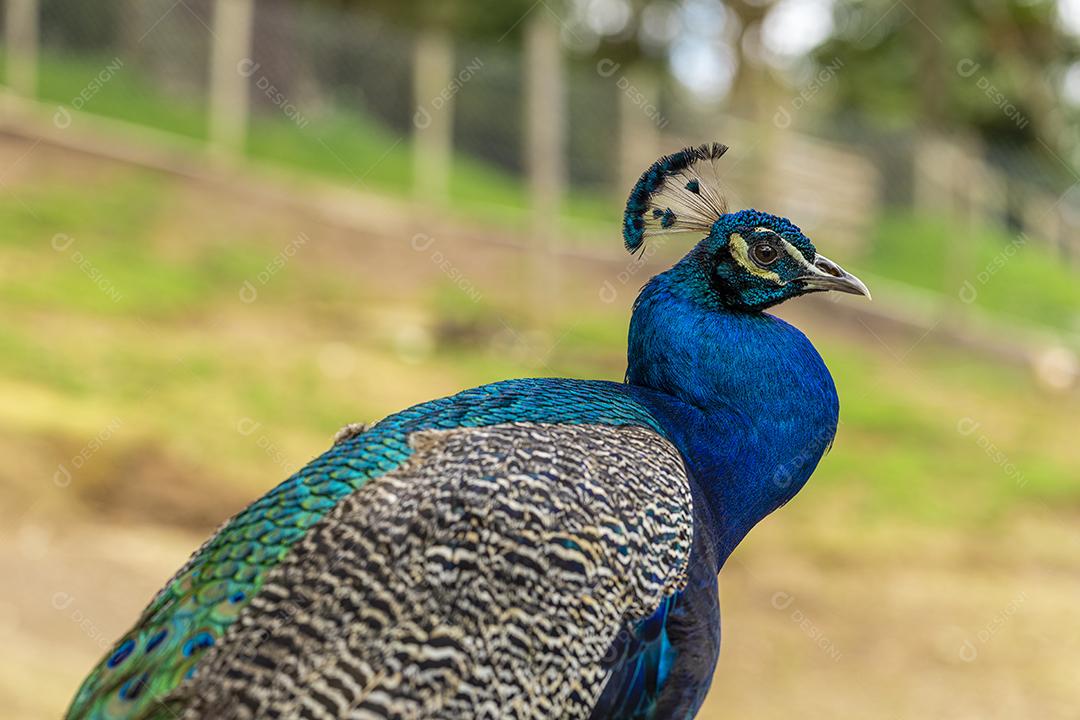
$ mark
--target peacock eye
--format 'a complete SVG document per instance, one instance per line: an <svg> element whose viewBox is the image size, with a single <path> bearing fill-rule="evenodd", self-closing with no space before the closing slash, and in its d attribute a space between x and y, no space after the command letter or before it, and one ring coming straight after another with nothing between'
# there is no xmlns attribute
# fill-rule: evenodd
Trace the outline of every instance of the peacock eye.
<svg viewBox="0 0 1080 720"><path fill-rule="evenodd" d="M750 253L751 257L756 264L763 267L768 266L775 262L779 258L779 253L774 246L766 242L753 245L750 249Z"/></svg>

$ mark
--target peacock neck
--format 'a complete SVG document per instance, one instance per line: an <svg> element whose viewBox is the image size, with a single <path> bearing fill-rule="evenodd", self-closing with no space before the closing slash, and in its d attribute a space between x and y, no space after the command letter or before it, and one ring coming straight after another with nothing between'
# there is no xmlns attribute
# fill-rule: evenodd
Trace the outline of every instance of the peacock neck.
<svg viewBox="0 0 1080 720"><path fill-rule="evenodd" d="M660 278L646 286L635 307L630 327L626 381L637 398L646 404L684 456L694 487L694 496L719 567L752 526L793 497L802 488L835 435L838 416L838 400L830 374L809 340L797 329L772 315L716 309L704 313L692 300L670 292Z"/></svg>

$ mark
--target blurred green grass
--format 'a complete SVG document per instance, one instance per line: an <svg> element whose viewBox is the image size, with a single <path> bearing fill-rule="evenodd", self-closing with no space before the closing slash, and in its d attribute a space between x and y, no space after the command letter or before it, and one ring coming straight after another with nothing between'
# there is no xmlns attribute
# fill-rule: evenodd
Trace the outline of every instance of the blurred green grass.
<svg viewBox="0 0 1080 720"><path fill-rule="evenodd" d="M246 152L251 159L267 161L365 189L406 195L412 188L412 147L409 140L362 114L327 110L303 116L303 126L275 110L255 115L249 129ZM187 98L175 89L166 90L134 67L121 67L83 106L84 111L199 140L207 140L206 99L198 88L189 88ZM503 223L521 224L527 221L528 203L526 189L517 177L458 153L453 159L446 203L448 211ZM82 55L43 53L39 73L39 97L45 101L69 106L93 77L115 60L107 55ZM614 206L612 199L578 189L564 200L563 215L568 222L594 224L607 222Z"/></svg>
<svg viewBox="0 0 1080 720"><path fill-rule="evenodd" d="M126 65L111 73L107 82L103 82L84 105L85 111L158 129L194 139L205 140L208 136L208 128L205 98L199 98L196 91L192 89L193 96L185 98L178 93L168 93L133 67ZM70 106L97 75L117 60L108 54L88 54L84 55L50 52L42 52L39 57L38 78L38 95L42 100Z"/></svg>
<svg viewBox="0 0 1080 720"><path fill-rule="evenodd" d="M1022 323L1051 327L1080 335L1080 285L1076 278L1076 269L1038 241L988 228L961 228L948 219L894 212L884 216L878 226L863 265L875 274L937 293L950 302L975 296L972 304L979 309Z"/></svg>
<svg viewBox="0 0 1080 720"><path fill-rule="evenodd" d="M879 224L860 267L876 275L935 292L951 303L968 282L975 291L974 307L1015 320L1080 334L1080 284L1075 282L1075 272L1048 249L1028 240L1022 253L1011 254L1018 239L991 228L974 229L960 228L945 218L915 216L907 212L888 212ZM366 189L398 194L412 192L412 148L409 141L360 113L327 112L304 117L304 126L278 112L254 116L246 150L250 157ZM124 67L97 91L85 107L87 111L202 140L207 138L205 103L196 90L181 101L175 92L167 93L133 67ZM446 212L521 227L527 220L527 191L520 179L486 164L458 154L453 158ZM114 60L107 56L43 53L39 84L41 98L69 105L95 74ZM577 189L566 198L563 222L580 230L605 236L618 209L611 199ZM205 258L206 266L195 269L187 287L192 287L219 262L243 262L243 258ZM181 280L172 289L182 294L185 285ZM978 280L982 271L991 271L986 282ZM156 303L169 302L167 292L156 299Z"/></svg>
<svg viewBox="0 0 1080 720"><path fill-rule="evenodd" d="M506 328L524 326L522 309L509 300L517 277L497 267L482 283L503 283L508 293L486 292L479 303L440 279L388 298L378 284L411 275L419 258L406 250L395 266L338 261L359 253L355 238L326 241L299 254L247 305L237 297L242 284L275 261L284 229L268 241L266 227L289 227L270 211L252 214L220 204L193 214L192 203L207 202L171 178L125 168L96 179L89 194L82 179L36 181L0 198L0 304L7 322L0 326L0 384L9 401L0 417L0 432L40 451L40 468L55 462L56 453L74 452L113 418L124 418L124 428L80 479L74 497L99 513L117 509L109 503L143 503L139 493L118 500L116 489L134 456L151 452L156 462L177 467L189 497L220 513L219 496L251 499L327 446L334 431L346 422L375 419L408 404L495 379L531 375L621 378L625 349L625 308L570 300L554 311L549 337L531 341ZM1028 373L924 345L910 349L903 362L863 344L870 340L808 329L836 377L842 398L842 423L835 447L812 482L820 489L799 500L819 508L843 498L854 514L850 522L872 524L888 517L923 523L985 524L1031 502L1075 509L1080 503L1080 454L1071 438L1074 401L1046 395L1034 387ZM897 272L917 276L938 238L932 233L886 228L898 245L873 258L876 269L895 256ZM1025 247L999 278L1003 287L1046 272L1036 248ZM1035 283L1002 308L1026 314L1058 301L1033 292L1051 283ZM26 499L36 491L29 477L11 476L8 484ZM117 293L100 291L76 250ZM243 418L262 428L252 437L236 430ZM1004 301L992 291L998 280L985 286L988 306ZM968 435L958 428L966 417L979 427ZM58 234L72 241L58 251L52 244Z"/></svg>

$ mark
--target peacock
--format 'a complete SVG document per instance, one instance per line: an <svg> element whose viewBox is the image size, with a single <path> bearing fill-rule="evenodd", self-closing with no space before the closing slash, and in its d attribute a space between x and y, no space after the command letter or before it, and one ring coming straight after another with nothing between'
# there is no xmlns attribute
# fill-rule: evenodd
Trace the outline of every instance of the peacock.
<svg viewBox="0 0 1080 720"><path fill-rule="evenodd" d="M681 261L645 283L632 309L624 382L546 378L504 380L411 407L369 426L352 426L324 453L225 523L161 589L135 623L86 678L69 708L68 718L687 718L695 715L708 691L721 648L717 573L749 529L798 493L832 444L838 423L839 397L823 360L803 332L764 311L786 299L825 290L870 296L864 283L824 256L792 221L756 210L729 211L720 184L723 144L685 148L656 161L632 188L621 227L627 250L637 252L653 236L691 232L699 241Z"/></svg>

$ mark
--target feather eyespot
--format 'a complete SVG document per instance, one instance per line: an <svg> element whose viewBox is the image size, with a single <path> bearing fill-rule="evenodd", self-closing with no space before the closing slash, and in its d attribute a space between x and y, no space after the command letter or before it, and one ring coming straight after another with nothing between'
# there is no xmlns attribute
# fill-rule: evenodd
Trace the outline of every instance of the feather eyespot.
<svg viewBox="0 0 1080 720"><path fill-rule="evenodd" d="M189 657L202 650L211 647L215 644L213 635L206 631L200 631L188 639L184 644L182 648L183 657Z"/></svg>
<svg viewBox="0 0 1080 720"><path fill-rule="evenodd" d="M136 700L141 695L147 684L149 677L148 671L133 677L127 680L120 688L119 695L122 700L129 701Z"/></svg>
<svg viewBox="0 0 1080 720"><path fill-rule="evenodd" d="M147 653L151 652L159 646L165 639L168 634L168 629L162 629L156 633L148 640L146 648Z"/></svg>
<svg viewBox="0 0 1080 720"><path fill-rule="evenodd" d="M113 654L107 661L107 667L111 669L125 661L132 653L135 647L135 641L129 638L117 648Z"/></svg>

